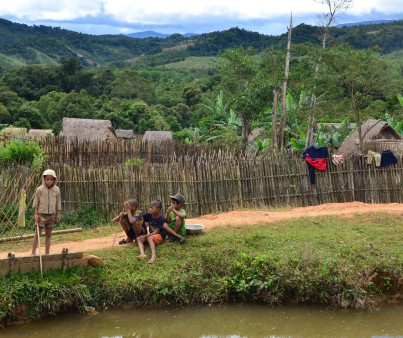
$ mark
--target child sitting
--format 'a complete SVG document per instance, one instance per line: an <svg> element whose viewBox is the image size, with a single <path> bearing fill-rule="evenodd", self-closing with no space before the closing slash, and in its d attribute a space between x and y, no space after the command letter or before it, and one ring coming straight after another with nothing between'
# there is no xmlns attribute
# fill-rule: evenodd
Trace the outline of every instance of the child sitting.
<svg viewBox="0 0 403 338"><path fill-rule="evenodd" d="M170 196L171 200L171 206L167 209L166 216L166 220L170 228L173 229L175 233L185 237L186 233L186 225L185 227L186 212L183 208L185 201L184 196L179 193L178 192L175 196ZM178 240L174 236L170 236L170 241Z"/></svg>
<svg viewBox="0 0 403 338"><path fill-rule="evenodd" d="M148 233L142 220L136 221L137 216L141 215L141 211L137 210L138 204L137 199L130 199L125 201L123 205L127 212L122 211L119 215L112 219L113 223L119 222L126 234L126 239L122 239L119 243L121 245L135 242L137 237L143 234Z"/></svg>
<svg viewBox="0 0 403 338"><path fill-rule="evenodd" d="M166 232L177 238L181 244L185 241L185 238L177 234L167 225L165 216L162 213L162 202L158 200L155 200L150 203L149 209L149 213L144 214L136 218L138 221L142 219L146 225L148 225L149 230L148 234L140 235L137 239L137 243L139 248L140 254L137 258L145 258L146 256L144 250L144 244L146 241L149 245L151 250L151 257L148 263L153 263L156 259L156 246L163 243L166 237Z"/></svg>

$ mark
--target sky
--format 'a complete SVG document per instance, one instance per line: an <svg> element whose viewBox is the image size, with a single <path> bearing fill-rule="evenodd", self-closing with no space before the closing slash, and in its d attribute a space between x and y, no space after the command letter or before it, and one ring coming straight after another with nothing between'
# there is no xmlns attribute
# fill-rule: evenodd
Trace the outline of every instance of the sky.
<svg viewBox="0 0 403 338"><path fill-rule="evenodd" d="M303 23L313 25L318 24L318 16L328 12L328 6L323 4L318 0L202 0L195 1L189 0L49 0L1 0L0 5L0 18L29 25L43 25L63 28L88 34L126 34L150 30L166 34L181 33L195 33L199 34L215 31L222 31L233 27L237 27L268 35L277 35L285 33L289 24L291 11L293 16L293 26ZM372 20L396 20L403 19L403 0L353 0L352 5L347 10L340 13L336 20L335 24L351 23Z"/></svg>

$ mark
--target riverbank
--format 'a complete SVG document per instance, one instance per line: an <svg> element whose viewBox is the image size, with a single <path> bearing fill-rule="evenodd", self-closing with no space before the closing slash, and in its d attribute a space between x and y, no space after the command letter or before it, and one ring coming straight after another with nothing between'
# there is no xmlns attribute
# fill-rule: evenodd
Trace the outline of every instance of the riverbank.
<svg viewBox="0 0 403 338"><path fill-rule="evenodd" d="M128 304L139 306L159 306L221 303L246 301L270 304L295 303L317 303L335 307L369 308L381 300L402 302L403 258L403 214L375 214L325 216L287 220L257 225L236 225L214 228L199 236L189 237L184 245L165 244L157 248L158 259L153 265L136 258L138 251L134 245L120 246L92 252L103 259L104 265L99 267L48 272L42 277L37 273L8 276L0 281L0 317L2 322L39 318L51 314L68 311L84 311Z"/></svg>

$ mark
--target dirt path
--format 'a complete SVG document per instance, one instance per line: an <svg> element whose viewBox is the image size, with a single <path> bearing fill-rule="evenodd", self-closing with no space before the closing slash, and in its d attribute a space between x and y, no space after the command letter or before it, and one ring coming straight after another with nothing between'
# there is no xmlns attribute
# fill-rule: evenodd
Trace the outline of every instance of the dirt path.
<svg viewBox="0 0 403 338"><path fill-rule="evenodd" d="M367 204L359 202L353 202L351 203L332 203L315 206L295 208L291 208L284 211L271 211L267 210L251 211L231 211L226 213L205 215L199 218L187 219L187 224L203 224L206 230L219 226L232 225L250 225L287 220L304 217L312 217L326 215L334 215L348 217L358 214L371 213L391 213L403 215L403 204L392 203L390 204ZM123 231L118 233L114 242L115 235L79 241L74 241L58 243L51 246L51 253L61 253L63 248L68 248L69 252L90 251L105 248L110 248L113 244L118 247L118 241L125 237ZM24 252L15 252L16 256L26 256L31 254L29 250ZM0 258L7 258L7 252L0 252Z"/></svg>

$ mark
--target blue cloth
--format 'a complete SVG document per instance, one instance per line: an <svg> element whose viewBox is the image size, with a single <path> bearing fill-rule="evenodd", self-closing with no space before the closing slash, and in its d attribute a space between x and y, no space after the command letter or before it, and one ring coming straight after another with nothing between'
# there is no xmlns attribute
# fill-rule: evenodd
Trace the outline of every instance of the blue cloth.
<svg viewBox="0 0 403 338"><path fill-rule="evenodd" d="M163 239L167 238L166 237L166 233L163 229L163 224L166 223L166 219L164 215L161 214L161 215L155 219L151 213L147 213L142 215L144 222L149 224L149 232L151 233L159 229L159 232Z"/></svg>
<svg viewBox="0 0 403 338"><path fill-rule="evenodd" d="M388 166L396 164L398 161L397 159L391 150L386 150L382 152L381 157L381 162L380 167L383 168L387 167Z"/></svg>
<svg viewBox="0 0 403 338"><path fill-rule="evenodd" d="M328 157L328 151L327 147L318 147L312 146L308 148L303 152L303 158L306 158L307 153L311 158L312 159L323 159L323 158L327 159ZM317 169L307 162L308 169L310 181L311 185L316 183L315 170Z"/></svg>

